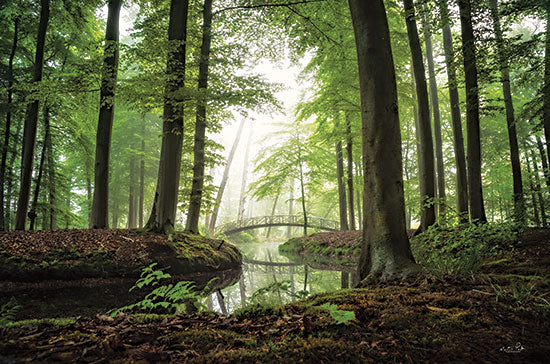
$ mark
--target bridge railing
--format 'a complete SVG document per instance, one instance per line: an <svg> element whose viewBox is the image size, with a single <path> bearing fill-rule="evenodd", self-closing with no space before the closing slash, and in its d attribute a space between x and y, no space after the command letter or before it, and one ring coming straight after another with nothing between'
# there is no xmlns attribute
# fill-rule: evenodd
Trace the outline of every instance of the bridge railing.
<svg viewBox="0 0 550 364"><path fill-rule="evenodd" d="M294 225L304 225L304 219L303 215L265 215L267 216L262 216L246 218L240 220L227 223L220 226L216 227L216 232L220 233L253 226ZM333 220L315 216L307 216L307 223L308 227L329 230L339 230L339 223Z"/></svg>

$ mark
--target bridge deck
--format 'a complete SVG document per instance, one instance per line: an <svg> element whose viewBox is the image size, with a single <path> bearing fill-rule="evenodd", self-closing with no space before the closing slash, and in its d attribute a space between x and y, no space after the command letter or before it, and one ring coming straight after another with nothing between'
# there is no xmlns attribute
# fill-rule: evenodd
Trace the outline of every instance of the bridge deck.
<svg viewBox="0 0 550 364"><path fill-rule="evenodd" d="M304 226L304 219L303 215L270 215L265 216L246 218L239 221L231 222L220 226L216 228L216 232L228 235L251 229L275 226ZM339 223L332 220L314 216L307 216L307 226L313 228L330 231L339 230Z"/></svg>

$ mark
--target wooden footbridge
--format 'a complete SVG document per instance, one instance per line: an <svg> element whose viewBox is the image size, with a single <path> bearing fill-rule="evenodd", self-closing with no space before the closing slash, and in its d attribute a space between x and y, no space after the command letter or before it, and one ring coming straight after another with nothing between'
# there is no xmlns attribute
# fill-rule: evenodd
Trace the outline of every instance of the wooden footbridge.
<svg viewBox="0 0 550 364"><path fill-rule="evenodd" d="M226 235L230 235L247 230L259 228L279 226L295 226L299 227L304 226L304 219L303 215L270 215L268 216L252 217L224 224L216 228L216 233L222 233ZM320 217L308 216L307 219L307 224L308 228L332 231L341 229L339 222Z"/></svg>

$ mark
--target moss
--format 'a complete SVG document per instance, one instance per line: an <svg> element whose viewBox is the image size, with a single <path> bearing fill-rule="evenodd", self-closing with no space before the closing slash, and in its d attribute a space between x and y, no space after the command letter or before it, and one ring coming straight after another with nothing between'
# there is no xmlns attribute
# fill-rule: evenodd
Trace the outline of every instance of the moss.
<svg viewBox="0 0 550 364"><path fill-rule="evenodd" d="M278 315L282 314L282 310L280 307L272 306L264 304L256 303L236 310L233 314L237 319L252 319L260 317L274 315Z"/></svg>
<svg viewBox="0 0 550 364"><path fill-rule="evenodd" d="M66 326L72 324L76 321L76 318L70 317L66 318L52 318L34 319L22 320L14 322L7 326L14 327L34 327L43 325L62 326Z"/></svg>

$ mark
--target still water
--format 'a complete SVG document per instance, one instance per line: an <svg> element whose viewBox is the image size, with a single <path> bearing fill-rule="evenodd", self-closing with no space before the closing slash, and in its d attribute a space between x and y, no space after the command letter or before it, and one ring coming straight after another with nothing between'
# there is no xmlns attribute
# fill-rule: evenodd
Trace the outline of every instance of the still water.
<svg viewBox="0 0 550 364"><path fill-rule="evenodd" d="M243 256L243 272L240 280L236 283L213 293L206 298L204 303L213 310L226 314L253 303L268 303L276 305L284 304L312 294L336 290L349 287L350 281L355 279L354 265L351 261L347 266L333 266L305 263L298 257L287 257L280 254L278 250L279 242L267 242L242 245L237 245Z"/></svg>

